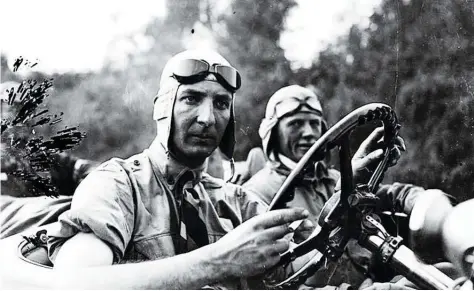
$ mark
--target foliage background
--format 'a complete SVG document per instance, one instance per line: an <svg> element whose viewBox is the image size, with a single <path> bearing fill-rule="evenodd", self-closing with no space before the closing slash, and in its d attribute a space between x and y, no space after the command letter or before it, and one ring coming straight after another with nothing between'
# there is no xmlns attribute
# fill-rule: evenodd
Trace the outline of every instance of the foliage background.
<svg viewBox="0 0 474 291"><path fill-rule="evenodd" d="M243 76L243 87L236 101L237 123L237 145L235 156L237 160L245 159L249 149L261 145L257 131L268 98L280 87L291 84L313 85L319 89L327 119L331 125L357 107L370 102L384 102L395 108L402 124L402 134L406 141L408 149L397 166L390 170L386 180L408 182L431 188L439 188L463 200L474 197L474 135L474 2L457 0L435 1L411 0L407 1L385 0L370 18L370 26L366 29L353 26L348 34L316 56L310 68L292 69L279 43L288 12L298 4L292 0L232 1L226 9L218 11L209 0L167 1L168 14L149 23L145 32L152 44L149 50L127 55L127 66L119 70L111 64L105 65L101 71L92 73L68 73L49 76L36 72L34 78L54 78L54 91L48 105L52 112L65 112L63 124L79 126L89 136L75 151L76 155L102 161L115 156L126 157L138 152L149 145L155 134L154 124L151 120L153 98L158 89L159 74L166 60L175 53L184 49L186 40L197 27L207 28L216 41L217 49L239 69ZM7 67L5 55L1 57L1 81L22 80ZM299 46L305 43L294 43Z"/></svg>

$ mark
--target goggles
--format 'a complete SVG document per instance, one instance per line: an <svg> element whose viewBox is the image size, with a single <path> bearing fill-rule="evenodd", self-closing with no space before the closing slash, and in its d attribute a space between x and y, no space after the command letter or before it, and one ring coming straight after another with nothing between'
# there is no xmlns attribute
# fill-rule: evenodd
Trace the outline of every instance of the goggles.
<svg viewBox="0 0 474 291"><path fill-rule="evenodd" d="M179 82L183 84L191 84L202 81L211 73L215 76L218 82L226 88L234 92L240 88L241 84L241 77L238 71L231 66L215 64L211 65L205 61L193 59L184 59L176 62L174 66L173 77Z"/></svg>
<svg viewBox="0 0 474 291"><path fill-rule="evenodd" d="M274 116L279 119L285 115L295 111L301 107L306 106L322 115L322 108L320 103L318 99L312 96L308 96L303 99L295 97L288 98L276 103L274 111Z"/></svg>

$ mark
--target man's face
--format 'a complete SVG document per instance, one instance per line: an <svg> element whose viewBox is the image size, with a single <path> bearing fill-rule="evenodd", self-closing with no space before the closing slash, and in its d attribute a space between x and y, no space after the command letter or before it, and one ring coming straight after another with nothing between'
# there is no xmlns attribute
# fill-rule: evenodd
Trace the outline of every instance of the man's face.
<svg viewBox="0 0 474 291"><path fill-rule="evenodd" d="M172 138L172 151L180 158L184 158L185 161L192 165L197 165L203 162L219 145L230 119L232 99L232 94L216 82L206 80L195 84L181 85L178 90L174 107L173 115Z"/></svg>
<svg viewBox="0 0 474 291"><path fill-rule="evenodd" d="M304 111L306 112L298 112L282 118L278 124L278 151L295 162L297 163L322 134L322 117L315 112Z"/></svg>

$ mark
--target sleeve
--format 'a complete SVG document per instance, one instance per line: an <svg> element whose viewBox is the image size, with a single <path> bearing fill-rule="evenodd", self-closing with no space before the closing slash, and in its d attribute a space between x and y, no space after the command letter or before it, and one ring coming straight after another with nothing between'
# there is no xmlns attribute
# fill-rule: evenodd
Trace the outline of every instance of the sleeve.
<svg viewBox="0 0 474 291"><path fill-rule="evenodd" d="M383 210L389 210L397 212L402 212L406 214L410 214L413 207L417 198L425 192L424 188L410 184L398 183L392 183L394 184L387 185L381 184L375 195L380 198L380 202L379 207Z"/></svg>
<svg viewBox="0 0 474 291"><path fill-rule="evenodd" d="M285 181L286 177L277 173L270 168L266 167L260 171L243 184L242 186L245 190L246 193L251 193L250 195L256 197L263 202L268 205L270 204L278 190Z"/></svg>
<svg viewBox="0 0 474 291"><path fill-rule="evenodd" d="M48 246L48 253L53 263L57 254L64 242L79 232L92 233L109 245L113 253L115 264L123 258L126 247L131 239L134 222L133 190L128 176L122 166L118 162L110 161L101 166L96 170L90 173L77 189L72 199L71 209L60 216L58 222L58 227L49 233Z"/></svg>

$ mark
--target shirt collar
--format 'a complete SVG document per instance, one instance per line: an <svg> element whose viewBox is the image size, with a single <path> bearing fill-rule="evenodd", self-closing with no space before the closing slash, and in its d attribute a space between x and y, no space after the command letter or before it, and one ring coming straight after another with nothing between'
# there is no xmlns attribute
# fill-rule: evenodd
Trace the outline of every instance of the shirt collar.
<svg viewBox="0 0 474 291"><path fill-rule="evenodd" d="M278 154L278 158L281 163L289 169L292 170L296 167L297 163L296 163L289 158L279 153Z"/></svg>
<svg viewBox="0 0 474 291"><path fill-rule="evenodd" d="M191 168L179 162L169 153L165 149L159 141L155 139L147 150L145 150L150 158L154 169L154 171L158 170L165 180L171 190L173 190L177 184L177 183L186 172L191 172L193 184L197 184L200 180L203 172L205 168L206 162L202 164L195 168Z"/></svg>
<svg viewBox="0 0 474 291"><path fill-rule="evenodd" d="M329 173L326 165L323 160L315 163L314 171L311 171L304 174L303 179L306 180L311 180L311 181L324 179L329 177ZM278 153L277 155L278 159L273 159L279 171L287 175L296 167L297 163L282 154Z"/></svg>

